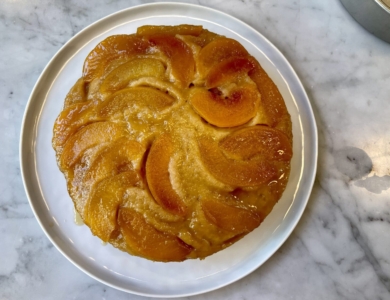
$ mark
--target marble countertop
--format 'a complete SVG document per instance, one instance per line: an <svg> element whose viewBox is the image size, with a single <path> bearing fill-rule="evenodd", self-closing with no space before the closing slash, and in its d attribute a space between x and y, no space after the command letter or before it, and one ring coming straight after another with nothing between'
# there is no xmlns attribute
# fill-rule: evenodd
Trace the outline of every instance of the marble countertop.
<svg viewBox="0 0 390 300"><path fill-rule="evenodd" d="M310 200L301 220L289 239L265 264L245 278L220 290L197 296L191 299L371 299L390 299L390 56L390 45L369 34L351 18L338 0L319 1L307 0L232 0L204 1L187 1L212 7L232 15L251 25L271 41L288 59L300 77L310 98L316 117L319 134L319 150L318 173ZM106 15L127 7L140 4L145 1L127 0L117 1L99 0L94 2L83 0L1 0L0 5L0 100L1 106L0 139L3 143L0 152L0 299L146 299L118 291L102 284L89 277L69 262L50 242L34 217L23 188L19 164L19 137L22 118L29 95L39 75L49 60L66 41L83 28Z"/></svg>

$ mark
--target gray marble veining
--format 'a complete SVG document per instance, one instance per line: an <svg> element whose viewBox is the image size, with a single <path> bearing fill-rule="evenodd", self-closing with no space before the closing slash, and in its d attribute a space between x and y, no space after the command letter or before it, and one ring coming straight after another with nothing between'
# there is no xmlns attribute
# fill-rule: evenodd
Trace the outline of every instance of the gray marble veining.
<svg viewBox="0 0 390 300"><path fill-rule="evenodd" d="M318 170L316 181L309 204L299 224L285 244L260 268L240 281L216 291L192 298L199 299L390 299L390 56L390 45L369 34L348 15L338 0L321 1L305 0L288 1L256 0L230 0L204 1L187 1L212 7L230 14L248 23L264 35L282 51L299 75L310 97L316 117L320 140ZM36 80L48 61L65 42L84 27L112 12L145 2L141 1L31 0L2 0L0 4L0 97L1 104L0 135L0 163L0 299L145 299L109 288L89 277L68 262L52 245L39 226L33 215L24 192L19 168L18 149L20 128L26 102Z"/></svg>

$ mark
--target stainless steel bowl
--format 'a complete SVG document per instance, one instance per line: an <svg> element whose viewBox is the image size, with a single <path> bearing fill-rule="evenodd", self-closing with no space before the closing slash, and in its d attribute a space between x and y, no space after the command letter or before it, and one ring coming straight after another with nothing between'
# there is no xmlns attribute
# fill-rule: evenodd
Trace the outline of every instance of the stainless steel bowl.
<svg viewBox="0 0 390 300"><path fill-rule="evenodd" d="M375 35L379 38L389 43L390 43L390 0L340 0L346 9L356 21L362 25L366 30Z"/></svg>

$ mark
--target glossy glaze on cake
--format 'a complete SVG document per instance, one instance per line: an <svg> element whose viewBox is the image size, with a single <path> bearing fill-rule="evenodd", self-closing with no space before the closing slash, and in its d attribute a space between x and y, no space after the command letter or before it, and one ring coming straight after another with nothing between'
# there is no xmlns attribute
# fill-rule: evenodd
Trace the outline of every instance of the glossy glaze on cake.
<svg viewBox="0 0 390 300"><path fill-rule="evenodd" d="M192 258L203 258L229 246L259 226L280 198L288 181L292 151L291 121L283 99L276 86L258 63L239 42L207 31L200 26L182 25L178 26L144 26L139 28L136 34L111 36L98 44L85 59L82 76L67 95L64 108L55 122L53 132L53 146L57 154L58 165L66 177L69 193L79 214L95 236L128 253L156 261L181 261Z"/></svg>

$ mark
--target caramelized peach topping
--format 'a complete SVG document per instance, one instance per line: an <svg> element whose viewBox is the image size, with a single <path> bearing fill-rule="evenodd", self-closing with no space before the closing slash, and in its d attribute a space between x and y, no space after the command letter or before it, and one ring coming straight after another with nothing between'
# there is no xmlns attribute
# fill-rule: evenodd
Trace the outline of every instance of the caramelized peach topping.
<svg viewBox="0 0 390 300"><path fill-rule="evenodd" d="M202 208L204 212L207 219L214 224L222 229L236 233L240 233L249 232L258 227L262 221L261 217L255 212L251 211L247 208L245 208L221 202L221 200L209 199L203 199L202 202Z"/></svg>
<svg viewBox="0 0 390 300"><path fill-rule="evenodd" d="M164 134L155 140L150 150L146 163L146 175L150 190L156 201L163 207L169 211L178 215L184 215L188 212L186 206L174 190L171 183L170 178L169 170L168 170L170 161L174 152L174 146L171 138L168 134Z"/></svg>
<svg viewBox="0 0 390 300"><path fill-rule="evenodd" d="M128 208L122 208L119 210L118 223L125 240L131 252L149 259L157 261L182 261L186 259L186 256L190 254L193 248L185 243L175 236L170 234L158 231L151 225L147 223L142 215Z"/></svg>
<svg viewBox="0 0 390 300"><path fill-rule="evenodd" d="M66 179L68 189L77 210L94 235L126 252L155 261L167 262L206 257L234 243L259 226L280 197L287 183L292 155L292 137L290 116L278 88L256 60L238 41L210 32L197 25L159 26L139 27L136 34L111 36L98 43L85 59L82 76L71 89L65 100L65 105L54 123L52 145L56 152L58 164Z"/></svg>
<svg viewBox="0 0 390 300"><path fill-rule="evenodd" d="M89 54L84 62L83 73L84 82L90 82L94 79L100 77L103 73L107 65L112 61L119 58L147 54L150 50L151 45L148 41L135 35L115 35L107 38L96 46Z"/></svg>
<svg viewBox="0 0 390 300"><path fill-rule="evenodd" d="M196 111L208 122L219 127L234 127L246 123L255 116L260 97L256 90L249 86L245 86L231 89L227 95L223 95L222 92L217 89L208 90L204 88L195 88L191 90L189 100Z"/></svg>

